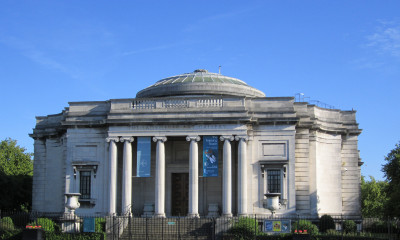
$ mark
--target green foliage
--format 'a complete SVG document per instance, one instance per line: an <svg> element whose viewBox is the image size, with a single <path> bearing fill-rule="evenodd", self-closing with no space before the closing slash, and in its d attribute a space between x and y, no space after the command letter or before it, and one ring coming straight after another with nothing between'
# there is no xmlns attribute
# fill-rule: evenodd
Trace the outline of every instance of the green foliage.
<svg viewBox="0 0 400 240"><path fill-rule="evenodd" d="M370 223L367 225L365 225L363 230L367 232L374 233L386 233L389 231L389 227L392 232L400 232L400 228L397 223L396 221L387 221L377 220L372 223Z"/></svg>
<svg viewBox="0 0 400 240"><path fill-rule="evenodd" d="M334 229L327 229L326 232L327 235L338 235L339 232Z"/></svg>
<svg viewBox="0 0 400 240"><path fill-rule="evenodd" d="M259 229L258 228L258 224L256 220L252 218L244 217L243 218L239 218L238 222L234 223L232 228L227 232L235 237L235 239L246 240L254 239L254 236L259 234L261 233Z"/></svg>
<svg viewBox="0 0 400 240"><path fill-rule="evenodd" d="M328 231L327 230L331 229L335 229L335 224L333 218L329 215L322 215L319 221L319 231L324 233Z"/></svg>
<svg viewBox="0 0 400 240"><path fill-rule="evenodd" d="M0 229L5 230L14 230L14 225L13 221L11 217L3 217L0 221Z"/></svg>
<svg viewBox="0 0 400 240"><path fill-rule="evenodd" d="M356 232L357 228L356 223L352 220L345 220L343 223L343 231L346 233L352 233Z"/></svg>
<svg viewBox="0 0 400 240"><path fill-rule="evenodd" d="M388 199L386 192L389 184L385 181L375 181L374 177L370 176L370 181L366 181L363 175L361 181L361 199L362 213L363 217L383 217L385 209Z"/></svg>
<svg viewBox="0 0 400 240"><path fill-rule="evenodd" d="M255 238L258 240L292 240L293 238L292 234L288 233L284 234L274 235L260 235Z"/></svg>
<svg viewBox="0 0 400 240"><path fill-rule="evenodd" d="M385 157L386 164L384 164L382 170L386 178L388 185L386 192L387 194L388 200L385 206L385 215L392 217L400 218L400 204L398 204L400 201L400 144L396 144L395 148Z"/></svg>
<svg viewBox="0 0 400 240"><path fill-rule="evenodd" d="M294 234L295 230L299 231L300 230L307 230L307 233L311 235L315 235L318 234L318 227L310 221L306 220L300 220L298 221L293 223L292 227L292 231Z"/></svg>
<svg viewBox="0 0 400 240"><path fill-rule="evenodd" d="M26 149L19 147L16 140L7 139L0 142L0 172L6 175L28 175L32 176L33 172L32 155L31 153L25 153Z"/></svg>
<svg viewBox="0 0 400 240"><path fill-rule="evenodd" d="M101 240L103 235L104 234L96 233L85 233L75 234L63 233L49 232L45 232L45 239L48 240L64 240L68 239L79 240Z"/></svg>
<svg viewBox="0 0 400 240"><path fill-rule="evenodd" d="M47 232L55 232L55 224L51 219L45 218L39 218L37 219L29 224L29 225L34 226L41 226L42 229Z"/></svg>
<svg viewBox="0 0 400 240"><path fill-rule="evenodd" d="M30 153L25 153L25 149L18 146L16 141L11 139L7 139L0 142L0 197L0 209L5 210L26 210L30 208L31 200L33 167L32 154Z"/></svg>
<svg viewBox="0 0 400 240"><path fill-rule="evenodd" d="M18 229L12 230L4 230L0 229L0 239L5 240L18 240L22 239L22 230Z"/></svg>
<svg viewBox="0 0 400 240"><path fill-rule="evenodd" d="M95 218L95 231L99 233L103 233L105 232L105 228L106 220L105 218Z"/></svg>

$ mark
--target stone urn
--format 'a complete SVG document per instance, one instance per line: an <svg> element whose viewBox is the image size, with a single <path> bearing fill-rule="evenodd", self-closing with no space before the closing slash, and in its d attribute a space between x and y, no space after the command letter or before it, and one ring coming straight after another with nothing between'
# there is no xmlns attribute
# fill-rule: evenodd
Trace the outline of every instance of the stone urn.
<svg viewBox="0 0 400 240"><path fill-rule="evenodd" d="M266 193L265 195L267 198L267 209L269 209L272 213L273 216L276 212L276 210L280 209L281 205L279 202L279 198L281 195L281 193Z"/></svg>
<svg viewBox="0 0 400 240"><path fill-rule="evenodd" d="M66 193L65 196L67 197L67 201L65 207L69 210L69 214L72 216L73 216L76 209L80 207L80 205L79 200L78 200L81 195L80 193Z"/></svg>

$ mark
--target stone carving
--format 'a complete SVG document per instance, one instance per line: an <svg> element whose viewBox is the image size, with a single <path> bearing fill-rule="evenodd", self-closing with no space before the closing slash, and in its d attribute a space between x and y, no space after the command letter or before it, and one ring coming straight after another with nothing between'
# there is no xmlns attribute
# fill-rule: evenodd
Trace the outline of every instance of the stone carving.
<svg viewBox="0 0 400 240"><path fill-rule="evenodd" d="M279 198L281 194L279 193L266 193L265 195L267 198L267 207L271 212L273 216L275 215L276 211L277 210L281 208L281 204L279 202Z"/></svg>
<svg viewBox="0 0 400 240"><path fill-rule="evenodd" d="M237 141L241 141L241 140L246 142L247 140L248 142L249 138L248 136L235 136L235 140Z"/></svg>
<svg viewBox="0 0 400 240"><path fill-rule="evenodd" d="M107 137L106 140L108 142L112 141L117 142L121 141L120 140L120 138L118 137Z"/></svg>
<svg viewBox="0 0 400 240"><path fill-rule="evenodd" d="M201 138L199 137L201 136L187 136L186 139L186 141L192 141L193 140L198 142L198 140L199 142Z"/></svg>
<svg viewBox="0 0 400 240"><path fill-rule="evenodd" d="M129 142L133 142L134 141L134 137L121 137L120 140L120 142L128 141Z"/></svg>
<svg viewBox="0 0 400 240"><path fill-rule="evenodd" d="M226 140L233 141L234 139L235 138L231 135L227 135L229 136L220 136L220 141L225 141Z"/></svg>
<svg viewBox="0 0 400 240"><path fill-rule="evenodd" d="M162 142L166 142L167 140L167 138L165 137L153 137L153 142L161 141Z"/></svg>

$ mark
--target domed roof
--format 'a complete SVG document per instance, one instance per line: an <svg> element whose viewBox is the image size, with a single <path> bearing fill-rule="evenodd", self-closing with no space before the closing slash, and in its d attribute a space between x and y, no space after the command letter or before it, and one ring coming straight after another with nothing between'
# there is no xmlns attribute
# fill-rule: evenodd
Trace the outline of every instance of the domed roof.
<svg viewBox="0 0 400 240"><path fill-rule="evenodd" d="M171 96L194 95L224 95L233 96L256 97L265 97L264 93L246 84L244 81L234 78L215 73L208 72L207 70L202 69L198 69L191 73L187 73L166 78L160 80L151 86L138 92L136 96L138 98L153 97Z"/></svg>

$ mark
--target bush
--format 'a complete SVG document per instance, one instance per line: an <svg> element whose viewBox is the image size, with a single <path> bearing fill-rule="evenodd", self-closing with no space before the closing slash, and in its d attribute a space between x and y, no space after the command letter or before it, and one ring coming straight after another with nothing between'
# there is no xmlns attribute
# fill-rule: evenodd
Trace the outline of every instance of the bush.
<svg viewBox="0 0 400 240"><path fill-rule="evenodd" d="M327 235L337 235L340 233L334 229L328 229L326 232Z"/></svg>
<svg viewBox="0 0 400 240"><path fill-rule="evenodd" d="M0 229L5 230L14 230L14 225L13 221L11 217L3 217L0 221Z"/></svg>
<svg viewBox="0 0 400 240"><path fill-rule="evenodd" d="M356 232L357 228L356 223L352 220L345 220L343 223L343 231L346 233L352 233Z"/></svg>
<svg viewBox="0 0 400 240"><path fill-rule="evenodd" d="M99 240L103 239L102 234L96 233L82 233L78 234L72 233L63 233L49 232L45 232L45 239L48 240L64 240L68 239L79 240Z"/></svg>
<svg viewBox="0 0 400 240"><path fill-rule="evenodd" d="M239 221L234 223L233 228L229 229L228 233L234 235L235 239L248 240L254 239L254 236L260 234L260 232L258 228L258 224L256 220L252 218L244 217L243 218L239 218Z"/></svg>
<svg viewBox="0 0 400 240"><path fill-rule="evenodd" d="M29 225L34 226L41 226L42 229L47 232L54 232L55 230L55 226L54 222L50 219L46 218L39 218L37 219L29 224Z"/></svg>
<svg viewBox="0 0 400 240"><path fill-rule="evenodd" d="M293 238L292 234L286 233L287 234L271 235L261 235L256 237L257 240L292 240Z"/></svg>
<svg viewBox="0 0 400 240"><path fill-rule="evenodd" d="M105 226L106 222L105 218L95 218L95 232L102 233L106 232L105 231Z"/></svg>
<svg viewBox="0 0 400 240"><path fill-rule="evenodd" d="M292 228L292 230L293 234L295 230L307 230L307 233L311 235L315 235L318 234L318 227L314 224L307 220L300 220L298 221L293 223Z"/></svg>
<svg viewBox="0 0 400 240"><path fill-rule="evenodd" d="M329 215L324 215L320 218L319 223L319 231L323 233L325 233L330 229L336 229L335 224L333 218Z"/></svg>
<svg viewBox="0 0 400 240"><path fill-rule="evenodd" d="M0 239L7 240L18 240L22 239L22 231L20 229L12 230L1 230L0 228Z"/></svg>

